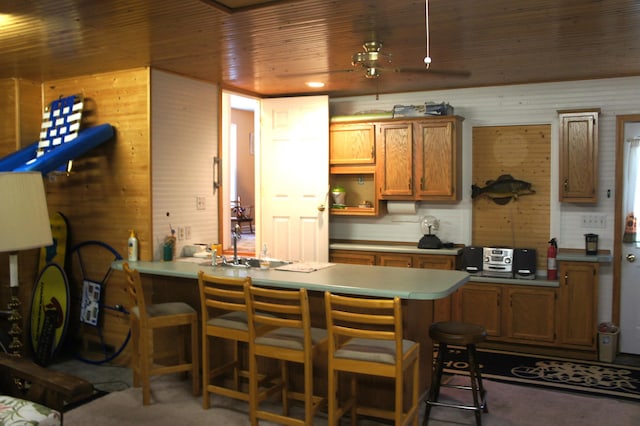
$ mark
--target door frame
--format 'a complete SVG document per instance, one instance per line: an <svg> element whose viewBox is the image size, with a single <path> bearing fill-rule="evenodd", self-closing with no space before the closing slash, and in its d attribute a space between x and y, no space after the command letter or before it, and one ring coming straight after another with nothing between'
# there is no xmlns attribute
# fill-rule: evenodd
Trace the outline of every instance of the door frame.
<svg viewBox="0 0 640 426"><path fill-rule="evenodd" d="M621 278L622 246L622 239L625 223L622 217L623 190L624 172L623 164L624 160L625 124L628 122L640 122L640 114L632 114L628 115L616 115L616 132L615 189L615 206L613 260L613 281L612 304L612 322L620 326L621 294Z"/></svg>
<svg viewBox="0 0 640 426"><path fill-rule="evenodd" d="M231 110L234 106L231 97L243 98L249 103L255 102L253 111L254 115L254 167L255 171L254 196L254 231L256 247L259 247L261 225L259 221L260 204L256 201L261 198L259 180L260 136L260 106L261 98L240 93L229 89L221 88L219 103L220 107L219 116L219 144L218 149L221 171L219 171L222 184L218 191L218 242L223 245L223 249L231 247L231 206L229 201L229 147L230 139L229 130L231 122Z"/></svg>

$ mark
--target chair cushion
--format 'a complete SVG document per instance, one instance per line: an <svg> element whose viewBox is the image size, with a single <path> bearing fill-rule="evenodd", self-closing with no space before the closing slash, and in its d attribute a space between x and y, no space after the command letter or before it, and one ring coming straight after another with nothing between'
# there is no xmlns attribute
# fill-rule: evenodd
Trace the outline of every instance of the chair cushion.
<svg viewBox="0 0 640 426"><path fill-rule="evenodd" d="M254 343L258 344L299 350L304 350L304 334L302 329L285 327L281 327L270 332L256 339ZM315 328L311 327L311 335L312 343L315 344L327 337L327 333L325 329Z"/></svg>
<svg viewBox="0 0 640 426"><path fill-rule="evenodd" d="M8 426L13 425L33 425L54 426L61 425L61 414L57 411L37 403L4 395L0 395L0 424Z"/></svg>
<svg viewBox="0 0 640 426"><path fill-rule="evenodd" d="M234 312L230 312L211 319L206 323L209 325L214 325L220 327L248 331L247 317L246 312L236 311Z"/></svg>
<svg viewBox="0 0 640 426"><path fill-rule="evenodd" d="M149 305L147 307L147 311L150 317L155 317L178 314L191 313L197 313L191 306L186 303L180 302L168 302L164 303ZM139 317L139 311L138 307L134 307L131 309L131 313Z"/></svg>
<svg viewBox="0 0 640 426"><path fill-rule="evenodd" d="M342 358L373 362L379 362L389 364L396 364L395 353L395 341L371 339L354 338L339 349L335 351L334 357L338 358ZM402 342L403 348L403 355L416 344L413 341L404 339Z"/></svg>

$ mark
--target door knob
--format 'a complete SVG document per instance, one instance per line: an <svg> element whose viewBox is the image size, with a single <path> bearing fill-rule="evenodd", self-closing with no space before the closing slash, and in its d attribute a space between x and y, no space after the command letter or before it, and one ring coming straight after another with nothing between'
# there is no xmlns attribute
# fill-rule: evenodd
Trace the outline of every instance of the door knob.
<svg viewBox="0 0 640 426"><path fill-rule="evenodd" d="M628 262L632 263L635 262L636 258L637 257L633 254L627 254L626 258Z"/></svg>

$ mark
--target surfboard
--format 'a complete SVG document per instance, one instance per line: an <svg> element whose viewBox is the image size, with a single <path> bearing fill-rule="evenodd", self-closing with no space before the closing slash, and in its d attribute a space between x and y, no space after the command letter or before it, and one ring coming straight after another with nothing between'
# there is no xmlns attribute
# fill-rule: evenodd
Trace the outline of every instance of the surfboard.
<svg viewBox="0 0 640 426"><path fill-rule="evenodd" d="M52 361L63 341L67 329L70 294L67 276L62 267L56 263L49 263L42 270L36 282L34 289L31 306L30 326L31 332L31 341L35 362L45 367Z"/></svg>
<svg viewBox="0 0 640 426"><path fill-rule="evenodd" d="M65 216L60 211L50 215L50 220L53 243L49 246L43 247L40 253L39 266L38 271L42 272L45 266L50 263L56 263L64 268L65 267L68 238L68 222Z"/></svg>

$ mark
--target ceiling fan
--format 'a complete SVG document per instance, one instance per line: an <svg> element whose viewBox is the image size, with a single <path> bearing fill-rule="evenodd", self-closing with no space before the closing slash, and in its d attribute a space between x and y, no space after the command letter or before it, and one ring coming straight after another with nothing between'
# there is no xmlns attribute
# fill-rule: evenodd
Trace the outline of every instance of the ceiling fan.
<svg viewBox="0 0 640 426"><path fill-rule="evenodd" d="M352 59L352 66L356 69L364 69L366 78L379 78L382 72L416 73L427 74L437 74L458 77L467 77L471 74L467 71L441 70L434 69L430 67L430 57L427 55L424 68L406 68L392 67L391 60L392 55L381 51L383 43L379 41L374 40L366 41L363 45L364 51L353 54ZM353 69L339 71L351 72Z"/></svg>

